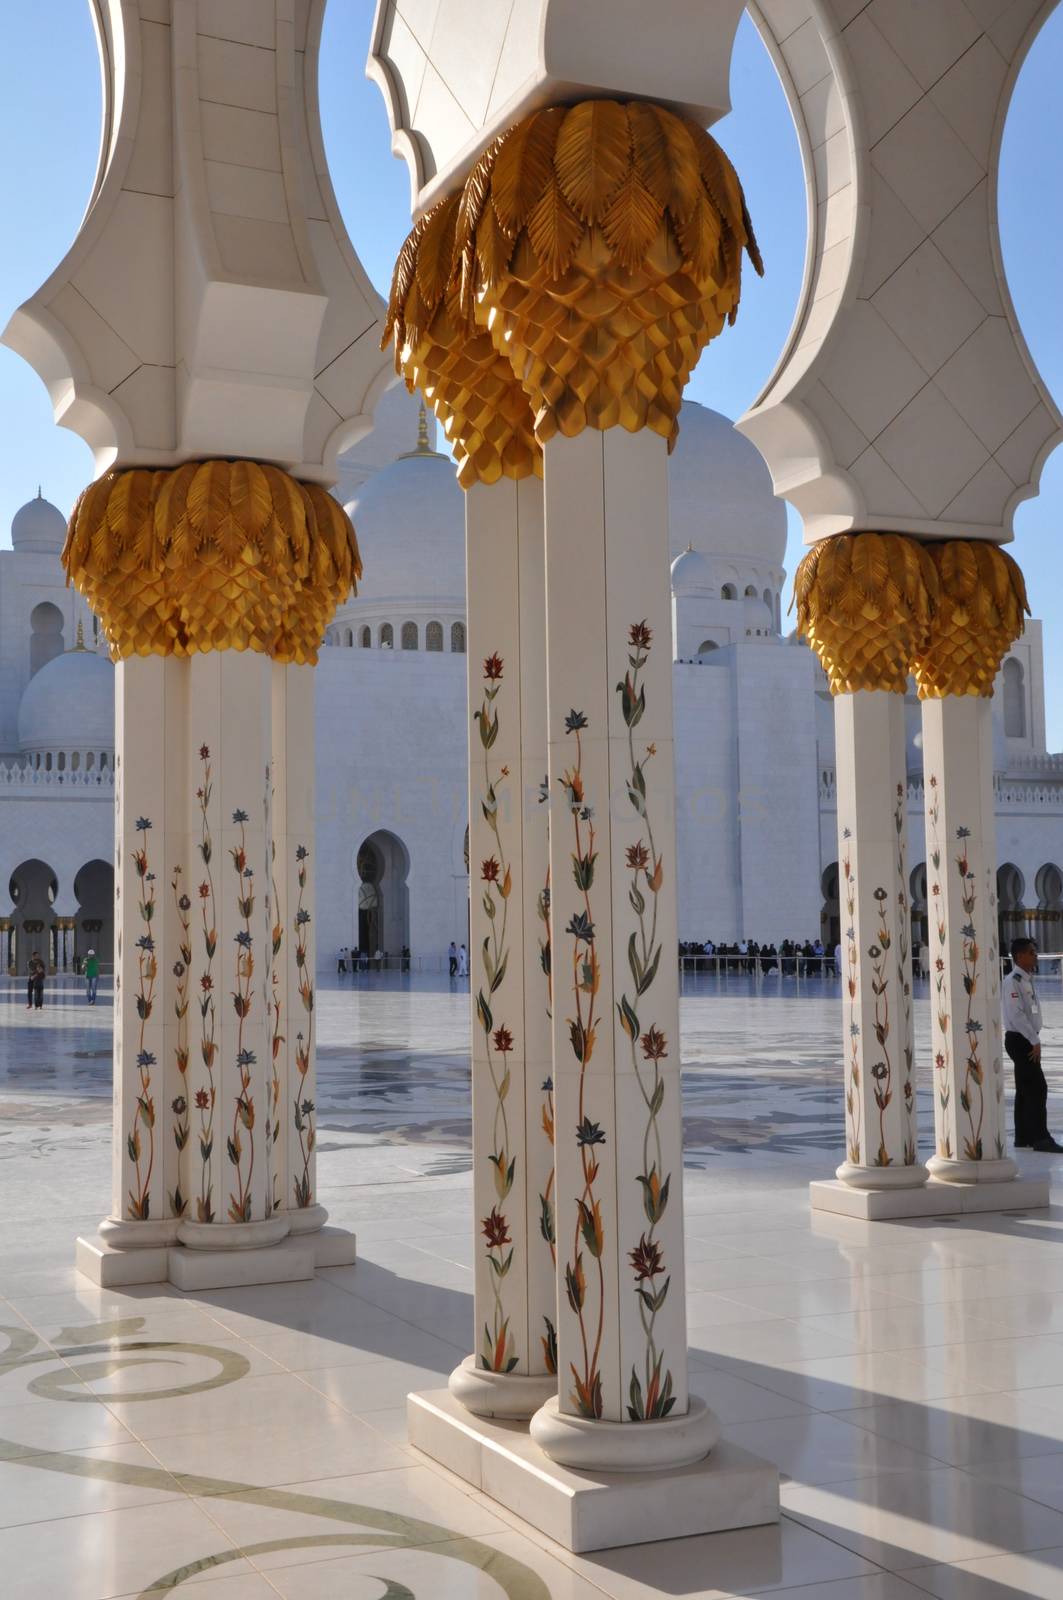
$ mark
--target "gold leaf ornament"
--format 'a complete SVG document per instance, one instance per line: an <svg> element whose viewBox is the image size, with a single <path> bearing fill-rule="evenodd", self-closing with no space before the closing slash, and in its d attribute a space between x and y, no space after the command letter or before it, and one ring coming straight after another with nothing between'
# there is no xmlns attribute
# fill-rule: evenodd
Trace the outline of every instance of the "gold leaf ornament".
<svg viewBox="0 0 1063 1600"><path fill-rule="evenodd" d="M866 532L831 536L808 551L795 573L794 588L799 634L807 640L825 669L832 694L872 689L904 694L912 661L926 643L938 594L938 571L925 546L905 535Z"/></svg>
<svg viewBox="0 0 1063 1600"><path fill-rule="evenodd" d="M698 124L649 103L596 100L531 112L490 145L457 195L441 202L414 227L397 260L384 338L394 338L397 369L429 399L456 451L462 484L541 469L529 433L541 445L559 432L570 437L589 427L651 428L675 443L683 388L706 343L735 317L739 301L742 251L763 271L739 180L723 151ZM506 400L504 426L493 431L485 411L486 394L501 394L505 369L525 401ZM455 206L452 275L442 293L435 241L445 237L450 207ZM463 344L482 366L484 391L461 362ZM476 333L487 336L501 365L491 363ZM433 249L426 272L416 266L420 250Z"/></svg>
<svg viewBox="0 0 1063 1600"><path fill-rule="evenodd" d="M211 460L153 472L142 469L109 471L82 492L71 516L62 558L68 576L101 620L114 659L155 654L184 656L210 650L253 649L281 661L312 662L330 619L362 572L354 530L339 504L319 486L300 484L280 468L253 462Z"/></svg>
<svg viewBox="0 0 1063 1600"><path fill-rule="evenodd" d="M934 618L923 649L915 655L913 666L920 698L939 698L949 695L992 696L995 680L1006 652L1024 630L1024 616L1030 612L1023 575L1015 560L996 545L980 540L956 540L927 546L938 577L938 594Z"/></svg>
<svg viewBox="0 0 1063 1600"><path fill-rule="evenodd" d="M410 390L419 389L436 416L455 454L461 486L541 474L541 452L533 436L530 406L506 358L497 352L487 332L476 328L460 306L460 262L464 254L481 252L487 275L506 271L513 243L491 209L481 209L475 217L462 200L478 191L470 178L471 187L438 203L416 226L398 255L383 342L394 341L395 365ZM446 282L434 259L438 241L450 238L450 272ZM434 261L423 275L417 264L424 240Z"/></svg>

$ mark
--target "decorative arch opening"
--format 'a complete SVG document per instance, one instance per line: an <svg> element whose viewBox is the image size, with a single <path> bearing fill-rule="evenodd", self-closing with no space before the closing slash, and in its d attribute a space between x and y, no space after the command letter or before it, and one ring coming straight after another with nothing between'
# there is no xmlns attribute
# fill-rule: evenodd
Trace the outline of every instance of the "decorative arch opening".
<svg viewBox="0 0 1063 1600"><path fill-rule="evenodd" d="M51 660L64 652L64 640L63 636L64 618L58 607L51 602L41 602L33 608L30 618L31 627L30 646L30 673L31 677Z"/></svg>
<svg viewBox="0 0 1063 1600"><path fill-rule="evenodd" d="M703 658L718 650L719 646L718 642L710 638L702 641L698 648L697 654L699 659Z"/></svg>
<svg viewBox="0 0 1063 1600"><path fill-rule="evenodd" d="M721 588L721 598L725 600L737 600L737 586L732 582L725 582Z"/></svg>
<svg viewBox="0 0 1063 1600"><path fill-rule="evenodd" d="M366 649L371 648L372 642L372 636L371 629L367 624L360 629L360 647Z"/></svg>
<svg viewBox="0 0 1063 1600"><path fill-rule="evenodd" d="M466 634L465 623L456 620L451 627L451 653L466 653Z"/></svg>
<svg viewBox="0 0 1063 1600"><path fill-rule="evenodd" d="M84 864L74 878L74 894L78 904L78 911L74 920L72 957L79 966L91 948L105 969L113 964L114 869L111 863L96 858Z"/></svg>
<svg viewBox="0 0 1063 1600"><path fill-rule="evenodd" d="M837 862L833 862L826 867L821 875L821 890L822 896L820 937L831 954L840 940L841 930L839 888L839 871Z"/></svg>
<svg viewBox="0 0 1063 1600"><path fill-rule="evenodd" d="M1010 657L1004 662L1002 699L1004 732L1008 738L1025 738L1027 733L1026 710L1025 675L1022 663L1016 657Z"/></svg>
<svg viewBox="0 0 1063 1600"><path fill-rule="evenodd" d="M1026 934L1025 880L1021 871L1014 863L1006 862L999 866L997 874L998 924L999 947L1002 952L1007 952L1011 939Z"/></svg>
<svg viewBox="0 0 1063 1600"><path fill-rule="evenodd" d="M402 624L401 633L401 649L406 650L417 650L419 646L418 628L416 623L412 621L407 621Z"/></svg>
<svg viewBox="0 0 1063 1600"><path fill-rule="evenodd" d="M917 972L923 968L920 954L925 948L929 962L929 925L927 896L928 890L927 868L925 862L917 865L910 871L909 880L911 927L912 931L911 944L913 956L913 966Z"/></svg>
<svg viewBox="0 0 1063 1600"><path fill-rule="evenodd" d="M363 841L356 854L358 883L356 912L358 932L358 948L373 958L379 952L384 956L398 956L409 944L409 893L407 884L410 862L408 851L400 839L388 830L377 830Z"/></svg>
<svg viewBox="0 0 1063 1600"><path fill-rule="evenodd" d="M387 649L393 648L394 640L394 632L392 624L388 623L383 623L379 630L379 642L380 648Z"/></svg>
<svg viewBox="0 0 1063 1600"><path fill-rule="evenodd" d="M29 959L35 952L40 954L48 966L54 970L56 963L56 932L57 920L54 907L58 892L58 880L51 866L38 858L28 858L16 867L9 881L9 895L11 900L9 970L24 975Z"/></svg>
<svg viewBox="0 0 1063 1600"><path fill-rule="evenodd" d="M425 636L425 650L432 652L441 652L443 648L444 637L442 624L437 621L431 621L426 625Z"/></svg>
<svg viewBox="0 0 1063 1600"><path fill-rule="evenodd" d="M1038 944L1042 950L1055 952L1063 950L1063 869L1054 862L1043 864L1036 875L1035 886L1038 897Z"/></svg>

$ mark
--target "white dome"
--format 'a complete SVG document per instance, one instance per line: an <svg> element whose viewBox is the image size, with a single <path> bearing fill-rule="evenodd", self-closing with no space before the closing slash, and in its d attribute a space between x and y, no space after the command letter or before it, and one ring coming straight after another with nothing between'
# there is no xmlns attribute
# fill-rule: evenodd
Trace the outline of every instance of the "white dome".
<svg viewBox="0 0 1063 1600"><path fill-rule="evenodd" d="M420 449L402 457L369 478L346 508L355 526L364 568L357 599L344 608L344 614L354 615L397 603L429 605L447 600L450 610L465 611L464 500L451 460L428 449Z"/></svg>
<svg viewBox="0 0 1063 1600"><path fill-rule="evenodd" d="M11 539L13 550L53 554L57 555L61 553L66 538L66 520L60 510L44 498L39 489L38 496L25 504L17 511L11 525Z"/></svg>
<svg viewBox="0 0 1063 1600"><path fill-rule="evenodd" d="M769 606L760 597L745 597L743 603L745 625L746 629L774 632L774 620Z"/></svg>
<svg viewBox="0 0 1063 1600"><path fill-rule="evenodd" d="M670 540L673 557L690 546L710 557L727 556L739 566L781 568L786 544L786 511L781 501L774 496L769 470L755 447L722 414L689 400L681 406L679 436L669 464Z"/></svg>
<svg viewBox="0 0 1063 1600"><path fill-rule="evenodd" d="M711 593L714 589L713 576L710 564L703 555L689 546L671 563L671 588L674 596Z"/></svg>
<svg viewBox="0 0 1063 1600"><path fill-rule="evenodd" d="M115 742L114 719L114 668L108 658L80 647L53 658L32 677L22 696L18 713L18 733L20 750L26 753L41 751L113 751Z"/></svg>

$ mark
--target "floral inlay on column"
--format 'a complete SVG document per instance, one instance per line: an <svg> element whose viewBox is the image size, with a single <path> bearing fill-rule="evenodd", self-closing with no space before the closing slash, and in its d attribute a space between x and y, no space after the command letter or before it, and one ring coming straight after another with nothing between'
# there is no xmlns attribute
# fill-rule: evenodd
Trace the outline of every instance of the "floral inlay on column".
<svg viewBox="0 0 1063 1600"><path fill-rule="evenodd" d="M628 1253L645 1341L644 1368L641 1377L633 1365L630 1377L628 1413L630 1420L654 1420L667 1416L674 1406L673 1378L655 1341L656 1318L667 1297L671 1280L656 1230L667 1208L671 1176L663 1170L662 1145L658 1120L667 1092L659 1063L669 1054L666 1034L653 1023L644 1028L635 1007L654 985L663 949L658 937L658 901L664 878L664 861L657 849L647 799L645 768L657 753L653 743L637 756L634 732L646 711L646 693L641 678L652 648L652 632L645 620L631 625L628 635L629 669L617 687L628 740L627 794L630 803L644 823L645 837L626 849L625 860L629 872L628 901L638 924L629 937L627 958L634 989L634 1004L624 992L617 1007L620 1024L629 1041L631 1064L647 1111L642 1140L642 1169L637 1176L648 1226Z"/></svg>
<svg viewBox="0 0 1063 1600"><path fill-rule="evenodd" d="M879 1145L875 1160L875 1166L884 1167L891 1165L884 1114L893 1099L893 1066L889 1043L891 1031L887 971L892 940L887 914L888 891L880 884L873 892L878 918L875 943L868 947L867 953L871 966L875 1038L881 1054L871 1065L874 1098L879 1114Z"/></svg>
<svg viewBox="0 0 1063 1600"><path fill-rule="evenodd" d="M560 780L573 822L574 850L571 859L574 880L583 897L583 909L573 914L565 930L572 940L571 983L576 1016L566 1018L571 1046L580 1068L577 1136L583 1182L582 1192L577 1201L577 1216L572 1255L565 1268L566 1295L579 1324L582 1353L582 1370L570 1364L575 1386L571 1398L581 1416L602 1417L603 1399L599 1363L605 1318L605 1287L602 1260L604 1241L600 1204L595 1191L600 1166L593 1150L606 1142L606 1133L586 1112L586 1069L593 1055L600 1018L596 1007L601 976L595 946L595 929L590 892L593 885L597 858L592 807L585 803L581 734L589 725L583 712L571 709L565 721L566 735L575 735L576 759ZM596 1308L589 1310L587 1303L588 1288L581 1242L596 1264Z"/></svg>
<svg viewBox="0 0 1063 1600"><path fill-rule="evenodd" d="M897 783L894 816L897 881L897 977L902 1009L902 1050L904 1059L903 1096L910 1132L905 1139L904 1159L907 1166L917 1162L917 1146L915 1129L914 1042L910 964L911 925L907 875L907 858L905 844L905 821L906 790L904 783Z"/></svg>
<svg viewBox="0 0 1063 1600"><path fill-rule="evenodd" d="M938 1143L938 1154L945 1159L952 1159L952 1144L948 1129L947 1114L951 1099L950 1046L950 1008L947 963L947 918L940 880L942 853L940 837L940 788L938 776L930 774L927 781L930 799L927 810L929 858L934 878L930 886L936 944L934 963L934 979L935 997L933 1019L936 1049L934 1055L938 1102L942 1113Z"/></svg>
<svg viewBox="0 0 1063 1600"><path fill-rule="evenodd" d="M211 862L213 851L208 816L208 808L212 793L211 763L209 747L203 744L198 750L203 774L196 792L200 813L200 839L197 847L203 864L204 877L198 888L204 956L204 968L200 975L200 1056L206 1075L206 1083L195 1090L195 1105L199 1115L198 1133L201 1163L200 1192L197 1202L197 1222L210 1223L215 1220L210 1162L213 1150L216 1097L215 1068L217 1053L213 964L217 946L214 887Z"/></svg>
<svg viewBox="0 0 1063 1600"><path fill-rule="evenodd" d="M177 1025L177 1037L175 1045L175 1060L182 1086L180 1094L173 1100L171 1109L174 1115L173 1134L179 1156L187 1146L190 1135L187 1071L189 1062L188 1023L190 973L192 958L190 923L191 901L183 887L182 868L179 864L174 867L171 885L179 927L179 957L172 968L175 981L174 1008ZM180 1217L185 1214L189 1203L178 1182L170 1198L172 1215Z"/></svg>
<svg viewBox="0 0 1063 1600"><path fill-rule="evenodd" d="M509 959L508 930L508 904L512 889L512 873L499 822L499 803L509 768L501 765L495 774L489 753L498 739L499 717L495 704L504 673L504 661L496 652L483 661L484 684L481 705L475 717L482 753L483 785L480 810L495 842L495 852L481 864L482 904L491 929L483 940L480 957L486 985L477 992L476 1015L484 1036L485 1055L493 1091L491 1164L496 1203L480 1225L491 1270L492 1321L484 1326L480 1365L487 1370L502 1373L512 1372L520 1360L506 1308L504 1282L513 1265L514 1245L503 1207L516 1179L517 1157L511 1152L509 1124L506 1106L511 1080L506 1058L514 1048L513 1028L495 1018L490 999L504 981Z"/></svg>
<svg viewBox="0 0 1063 1600"><path fill-rule="evenodd" d="M157 966L152 928L156 901L155 875L149 868L148 834L152 826L150 818L139 817L134 825L142 844L131 853L139 884L138 912L144 930L137 940L137 989L136 1006L139 1023L137 1062L139 1084L132 1124L127 1139L127 1151L135 1169L134 1184L128 1195L130 1218L140 1221L150 1220L150 1185L155 1156L154 1143L155 1109L152 1091L152 1069L156 1063L156 1056L145 1047L145 1029L153 1008Z"/></svg>
<svg viewBox="0 0 1063 1600"><path fill-rule="evenodd" d="M965 842L971 835L971 830L964 825L956 828L956 837L960 847L955 863L960 882L961 904L964 920L961 930L962 979L965 997L965 1015L964 1030L968 1041L963 1087L960 1094L960 1104L967 1117L968 1131L964 1139L964 1154L967 1160L978 1161L983 1160L984 1068L982 1057L983 1021L975 1014L977 1009L979 945L976 921L977 901L976 877L970 866ZM1002 1148L996 1152L1000 1158L1004 1153Z"/></svg>
<svg viewBox="0 0 1063 1600"><path fill-rule="evenodd" d="M298 898L293 922L295 959L299 978L299 994L305 1017L305 1030L297 1031L294 1056L298 1077L294 1099L294 1123L299 1139L302 1170L293 1179L293 1193L296 1206L305 1209L313 1203L311 1164L316 1141L315 1102L304 1093L312 1056L313 1027L315 995L309 959L309 934L311 917L303 902L307 885L309 850L301 843L296 848Z"/></svg>
<svg viewBox="0 0 1063 1600"><path fill-rule="evenodd" d="M851 847L851 829L846 825L841 832L845 847L842 862L847 921L845 930L846 950L846 977L843 1010L849 1055L846 1106L848 1160L855 1167L861 1166L862 1146L862 1098L860 1090L860 1025L856 1015L859 962L856 928L856 881L852 870Z"/></svg>
<svg viewBox="0 0 1063 1600"><path fill-rule="evenodd" d="M237 881L236 906L244 925L235 935L235 988L232 993L233 1005L238 1021L236 1048L236 1065L239 1073L240 1091L235 1097L231 1135L227 1138L227 1151L230 1162L235 1168L236 1193L230 1193L228 1215L233 1223L250 1222L252 1206L251 1186L255 1157L255 1105L251 1092L251 1069L256 1063L255 1053L245 1046L245 1024L252 1011L254 959L251 919L254 906L254 872L247 860L245 826L249 819L245 811L238 809L232 813L233 824L240 827L240 844L229 849ZM241 1129L247 1134L247 1170L243 1167L244 1145Z"/></svg>
<svg viewBox="0 0 1063 1600"><path fill-rule="evenodd" d="M537 898L536 911L543 930L539 940L539 958L545 989L545 1014L549 1022L552 1017L552 951L550 918L549 813L547 809L546 827L547 839L547 865L545 881ZM550 1169L545 1188L540 1194L540 1235L549 1251L552 1267L556 1270L557 1257L554 1194L556 1175L555 1165L551 1156ZM552 1153L555 1141L554 1085L552 1076L547 1076L542 1085L541 1129ZM556 1375L558 1354L556 1327L553 1320L544 1314L545 1331L541 1338L545 1366L548 1373ZM538 804L542 806L549 806L549 779L545 776L539 790Z"/></svg>
<svg viewBox="0 0 1063 1600"><path fill-rule="evenodd" d="M279 1129L281 1085L280 1076L280 1051L285 1040L281 1031L283 1010L280 989L281 976L280 959L283 942L283 932L275 871L276 855L275 842L270 837L268 847L271 892L270 905L272 909L271 934L271 956L266 1001L271 1022L270 1031L271 1063L270 1108L267 1123L267 1135L272 1129L271 1154L271 1174L268 1192L269 1202L268 1214L279 1207L281 1199L277 1191L278 1177L272 1157L275 1150Z"/></svg>

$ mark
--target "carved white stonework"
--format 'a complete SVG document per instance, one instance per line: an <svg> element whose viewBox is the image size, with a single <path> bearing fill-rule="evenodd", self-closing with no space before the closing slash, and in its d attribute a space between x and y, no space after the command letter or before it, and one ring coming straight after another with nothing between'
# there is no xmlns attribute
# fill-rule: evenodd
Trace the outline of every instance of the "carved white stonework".
<svg viewBox="0 0 1063 1600"><path fill-rule="evenodd" d="M382 306L346 235L327 171L318 114L317 59L325 1L194 4L171 0L94 0L103 67L104 121L99 170L79 235L51 277L14 313L3 338L36 369L50 390L56 420L84 438L95 453L97 469L142 464L158 467L205 455L244 455L276 462L303 478L333 481L337 454L369 430L375 396L388 383L390 362L378 349Z"/></svg>
<svg viewBox="0 0 1063 1600"><path fill-rule="evenodd" d="M902 0L760 0L748 7L776 64L795 118L808 188L809 245L803 289L788 343L765 389L739 425L769 461L776 489L802 513L807 543L854 527L1008 541L1015 507L1036 492L1041 470L1063 424L1023 340L1003 272L997 222L996 183L1003 126L1018 69L1055 0L951 0L946 6Z"/></svg>
<svg viewBox="0 0 1063 1600"><path fill-rule="evenodd" d="M493 137L533 107L605 95L648 99L688 113L708 126L730 110L728 84L731 50L743 0L659 0L653 9L652 46L648 47L645 0L378 0L367 71L384 96L392 132L392 150L409 166L412 210L417 213L455 186Z"/></svg>

